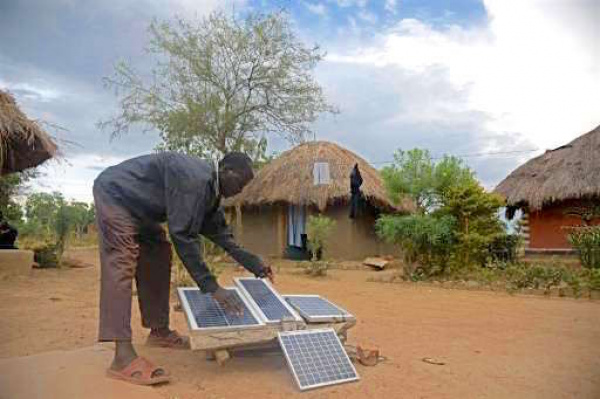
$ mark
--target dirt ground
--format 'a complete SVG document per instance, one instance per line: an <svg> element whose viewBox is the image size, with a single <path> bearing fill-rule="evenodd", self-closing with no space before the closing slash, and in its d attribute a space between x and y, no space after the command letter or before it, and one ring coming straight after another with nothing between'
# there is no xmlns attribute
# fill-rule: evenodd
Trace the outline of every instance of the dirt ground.
<svg viewBox="0 0 600 399"><path fill-rule="evenodd" d="M278 275L277 287L281 293L314 293L323 295L357 315L358 323L349 333L349 343L379 348L389 360L376 367L357 366L361 381L302 393L297 388L281 354L274 353L263 356L236 357L222 367L206 360L201 352L146 348L142 344L147 332L140 327L138 306L134 301L134 339L141 354L167 367L175 378L171 384L153 389L162 397L171 399L206 398L336 398L353 399L370 397L383 398L600 398L600 301L514 296L500 293L448 290L405 284L387 284L366 282L374 271L333 271L325 278L310 278L287 270ZM4 277L0 282L0 358L24 356L51 351L89 347L95 344L97 325L98 270L96 250L75 250L72 255L97 266L83 269L34 270L29 277ZM172 326L185 333L187 327L182 313L172 313ZM239 272L230 269L219 278L223 284ZM421 361L427 357L443 361L446 365L433 365Z"/></svg>

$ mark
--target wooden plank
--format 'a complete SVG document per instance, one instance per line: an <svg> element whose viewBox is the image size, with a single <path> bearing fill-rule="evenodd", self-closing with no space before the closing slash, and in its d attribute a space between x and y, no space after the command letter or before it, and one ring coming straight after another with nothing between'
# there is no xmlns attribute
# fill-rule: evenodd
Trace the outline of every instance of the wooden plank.
<svg viewBox="0 0 600 399"><path fill-rule="evenodd" d="M225 348L232 348L254 344L267 343L272 340L277 338L277 332L301 329L305 328L304 322L297 322L286 322L278 324L268 325L261 327L243 330L225 331L212 332L208 331L190 331L190 342L192 350L215 350Z"/></svg>
<svg viewBox="0 0 600 399"><path fill-rule="evenodd" d="M278 332L310 329L333 328L343 341L347 336L347 331L357 323L354 319L339 323L314 323L308 324L288 321L279 324L269 325L259 328L243 330L221 332L190 331L190 342L192 350L197 350L208 351L209 356L215 356L210 353L222 349L250 348L271 345L277 338Z"/></svg>
<svg viewBox="0 0 600 399"><path fill-rule="evenodd" d="M389 261L385 259L376 257L368 257L370 258L366 258L363 262L363 264L374 268L378 270L384 270Z"/></svg>

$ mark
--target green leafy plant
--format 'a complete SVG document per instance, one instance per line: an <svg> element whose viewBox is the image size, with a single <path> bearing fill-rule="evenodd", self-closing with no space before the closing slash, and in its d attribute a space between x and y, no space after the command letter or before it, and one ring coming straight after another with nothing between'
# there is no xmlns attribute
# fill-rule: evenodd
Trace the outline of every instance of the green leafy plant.
<svg viewBox="0 0 600 399"><path fill-rule="evenodd" d="M412 216L382 216L376 225L379 235L388 241L398 243L404 251L407 262L412 267L410 273L415 274L415 278L422 278L418 275L433 275L445 272L450 262L453 269L469 268L473 265L484 265L491 259L490 246L495 238L504 234L502 225L497 215L498 210L503 204L503 200L497 195L486 192L476 178L472 170L456 157L446 156L435 163L427 150L415 149L408 151L398 151L395 155L395 163L391 166L384 168L382 175L389 196L398 203L408 198L416 205L417 214Z"/></svg>
<svg viewBox="0 0 600 399"><path fill-rule="evenodd" d="M61 250L56 242L39 242L26 247L34 252L34 261L38 264L39 268L55 268L60 267Z"/></svg>
<svg viewBox="0 0 600 399"><path fill-rule="evenodd" d="M329 263L322 260L328 240L329 240L335 226L335 221L330 218L320 215L316 216L309 216L307 223L307 235L308 240L307 244L310 251L311 251L312 257L309 267L307 269L307 273L316 276L326 275L329 267Z"/></svg>
<svg viewBox="0 0 600 399"><path fill-rule="evenodd" d="M575 248L580 258L582 265L587 268L600 269L600 226L586 226L582 227L578 227L570 228L570 231L567 237L572 246Z"/></svg>
<svg viewBox="0 0 600 399"><path fill-rule="evenodd" d="M450 216L435 217L430 215L413 215L401 217L387 215L380 218L376 225L378 233L382 238L389 242L399 244L403 251L405 264L405 271L414 279L421 279L426 276L437 274L444 271L452 252L456 239L454 232L456 220Z"/></svg>
<svg viewBox="0 0 600 399"><path fill-rule="evenodd" d="M588 287L592 290L596 290L600 291L600 269L588 269L587 271L587 275Z"/></svg>
<svg viewBox="0 0 600 399"><path fill-rule="evenodd" d="M335 221L330 218L320 215L316 216L309 216L307 223L308 246L312 254L312 260L315 261L318 259L318 254L324 252L328 241L335 226Z"/></svg>

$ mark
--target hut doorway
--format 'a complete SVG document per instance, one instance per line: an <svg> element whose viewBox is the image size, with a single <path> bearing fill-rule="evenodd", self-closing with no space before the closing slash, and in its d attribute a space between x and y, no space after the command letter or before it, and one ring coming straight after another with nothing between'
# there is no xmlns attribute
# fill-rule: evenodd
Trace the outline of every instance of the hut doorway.
<svg viewBox="0 0 600 399"><path fill-rule="evenodd" d="M287 222L287 248L286 253L288 258L300 260L308 259L309 257L307 245L306 222L307 216L307 210L305 206L289 205L288 207Z"/></svg>

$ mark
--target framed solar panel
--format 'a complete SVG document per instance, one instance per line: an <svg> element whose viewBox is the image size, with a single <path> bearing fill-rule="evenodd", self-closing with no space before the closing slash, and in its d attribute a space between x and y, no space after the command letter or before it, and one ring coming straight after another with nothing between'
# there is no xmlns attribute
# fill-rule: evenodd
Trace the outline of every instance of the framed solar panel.
<svg viewBox="0 0 600 399"><path fill-rule="evenodd" d="M334 330L330 329L320 329L318 330L310 330L283 332L278 332L278 339L285 356L288 365L300 390L304 390L359 380L359 376Z"/></svg>
<svg viewBox="0 0 600 399"><path fill-rule="evenodd" d="M353 315L341 307L318 295L284 295L283 298L308 322L316 323L323 322L341 322L356 319Z"/></svg>
<svg viewBox="0 0 600 399"><path fill-rule="evenodd" d="M265 323L278 323L284 320L299 322L303 323L303 319L299 315L283 298L272 286L267 280L251 277L242 277L233 279L242 294L249 298L255 309Z"/></svg>
<svg viewBox="0 0 600 399"><path fill-rule="evenodd" d="M178 294L191 331L219 331L240 330L265 326L265 324L252 306L243 295L241 295L238 289L234 287L225 288L236 295L243 307L243 315L230 315L226 313L219 303L214 300L211 294L204 294L198 288L188 287L178 288Z"/></svg>

